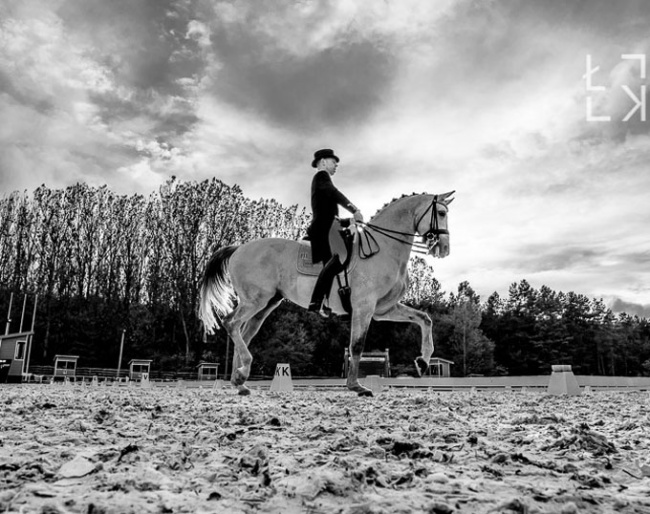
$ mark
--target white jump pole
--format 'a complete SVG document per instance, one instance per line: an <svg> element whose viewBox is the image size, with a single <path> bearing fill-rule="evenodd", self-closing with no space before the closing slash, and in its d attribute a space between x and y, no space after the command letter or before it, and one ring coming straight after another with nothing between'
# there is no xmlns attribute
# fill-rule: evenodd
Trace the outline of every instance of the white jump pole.
<svg viewBox="0 0 650 514"><path fill-rule="evenodd" d="M11 321L11 314L13 299L13 291L10 295L10 299L7 317L7 321L6 326L5 335L8 335L9 333Z"/></svg>
<svg viewBox="0 0 650 514"><path fill-rule="evenodd" d="M24 297L24 299L22 311L20 324L19 333L22 333L23 331L23 327L25 314L27 299L27 294L25 294Z"/></svg>
<svg viewBox="0 0 650 514"><path fill-rule="evenodd" d="M27 357L25 365L25 373L28 373L30 363L32 346L35 327L35 323L37 310L38 298L38 294L35 295L34 303L32 319L31 328L31 332L29 336L28 346L27 353Z"/></svg>
<svg viewBox="0 0 650 514"><path fill-rule="evenodd" d="M119 356L116 379L117 378L119 379L120 375L122 358L123 354L123 349L125 333L125 329L123 329L121 339Z"/></svg>

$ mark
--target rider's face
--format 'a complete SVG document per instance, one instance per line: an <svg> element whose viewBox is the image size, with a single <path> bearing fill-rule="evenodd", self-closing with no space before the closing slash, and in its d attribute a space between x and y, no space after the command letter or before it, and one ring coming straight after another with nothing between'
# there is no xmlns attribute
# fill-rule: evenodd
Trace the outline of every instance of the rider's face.
<svg viewBox="0 0 650 514"><path fill-rule="evenodd" d="M338 166L338 162L333 158L328 158L324 159L324 169L330 173L330 175L334 175L336 173Z"/></svg>

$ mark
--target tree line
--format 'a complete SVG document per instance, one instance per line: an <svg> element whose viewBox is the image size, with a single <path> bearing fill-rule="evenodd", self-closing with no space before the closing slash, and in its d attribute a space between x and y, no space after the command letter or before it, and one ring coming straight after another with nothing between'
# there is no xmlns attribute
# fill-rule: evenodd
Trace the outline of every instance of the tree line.
<svg viewBox="0 0 650 514"><path fill-rule="evenodd" d="M124 358L152 358L155 369L178 369L194 365L201 360L225 362L228 340L223 330L207 338L197 317L198 287L207 258L218 248L262 237L302 238L311 216L297 206L286 207L273 200L246 198L238 186L229 186L216 179L188 183L172 178L150 195L117 195L106 188L79 184L63 189L38 188L31 194L16 191L0 199L0 313L7 313L9 292L39 295L32 364L51 364L54 354L79 354L81 366L116 367L122 330L126 336ZM544 286L537 291L524 280L511 286L507 299L494 293L484 303L467 282L460 283L456 292L445 294L425 261L416 257L409 262L410 283L404 302L432 314L436 355L454 361L453 375L547 374L552 363L572 364L578 372L588 374L631 375L650 374L650 331L647 320L611 312L601 301L573 293L557 293ZM293 374L339 376L349 335L348 325L336 318L325 320L285 301L270 317L250 346L255 358L253 374L271 375L277 362L291 362ZM366 349L389 349L395 373L412 373L412 359L419 354L420 338L417 327L389 322L372 323ZM17 318L14 311L12 329L17 331Z"/></svg>

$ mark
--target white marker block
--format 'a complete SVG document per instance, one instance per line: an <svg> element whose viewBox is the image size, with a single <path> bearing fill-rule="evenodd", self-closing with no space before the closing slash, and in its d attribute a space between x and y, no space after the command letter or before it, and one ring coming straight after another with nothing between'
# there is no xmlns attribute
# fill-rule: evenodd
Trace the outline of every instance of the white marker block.
<svg viewBox="0 0 650 514"><path fill-rule="evenodd" d="M582 394L576 378L573 373L570 365L552 365L552 372L547 389L547 393L553 395L563 395L576 396Z"/></svg>
<svg viewBox="0 0 650 514"><path fill-rule="evenodd" d="M372 391L373 394L378 394L383 391L383 387L379 375L370 375L366 377L363 385Z"/></svg>
<svg viewBox="0 0 650 514"><path fill-rule="evenodd" d="M278 363L276 366L276 371L269 390L275 392L293 392L293 386L290 368L290 365L287 363Z"/></svg>

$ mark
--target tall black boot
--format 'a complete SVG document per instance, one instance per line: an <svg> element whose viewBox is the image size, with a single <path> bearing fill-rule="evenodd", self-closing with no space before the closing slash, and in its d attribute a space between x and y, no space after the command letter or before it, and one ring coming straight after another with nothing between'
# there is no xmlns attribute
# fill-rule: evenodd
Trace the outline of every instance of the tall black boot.
<svg viewBox="0 0 650 514"><path fill-rule="evenodd" d="M335 275L342 271L342 265L337 254L334 254L324 266L317 279L309 307L309 311L319 311L325 317L329 316L330 309L321 309L324 300L328 295L331 289Z"/></svg>

